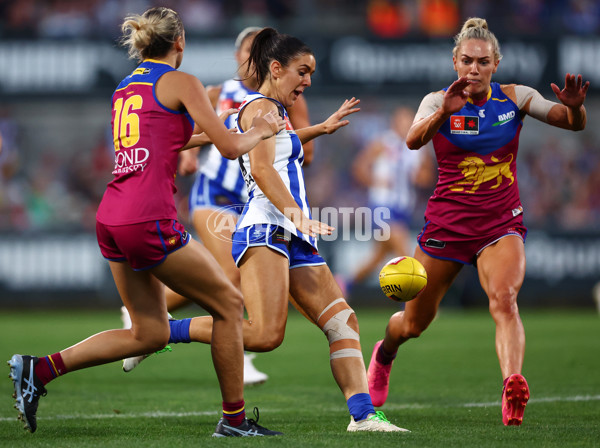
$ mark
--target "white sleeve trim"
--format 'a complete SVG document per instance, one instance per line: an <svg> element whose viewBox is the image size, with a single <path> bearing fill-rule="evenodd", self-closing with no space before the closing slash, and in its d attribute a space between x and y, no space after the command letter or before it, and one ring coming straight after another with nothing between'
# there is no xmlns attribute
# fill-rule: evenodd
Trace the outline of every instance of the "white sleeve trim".
<svg viewBox="0 0 600 448"><path fill-rule="evenodd" d="M556 103L546 99L536 90L530 87L516 84L514 89L516 97L516 103L519 109L522 110L526 103L531 99L528 114L534 118L547 123L547 117L550 110Z"/></svg>
<svg viewBox="0 0 600 448"><path fill-rule="evenodd" d="M415 116L414 121L415 122L419 121L435 112L442 104L443 100L443 92L432 92L425 96L422 101Z"/></svg>

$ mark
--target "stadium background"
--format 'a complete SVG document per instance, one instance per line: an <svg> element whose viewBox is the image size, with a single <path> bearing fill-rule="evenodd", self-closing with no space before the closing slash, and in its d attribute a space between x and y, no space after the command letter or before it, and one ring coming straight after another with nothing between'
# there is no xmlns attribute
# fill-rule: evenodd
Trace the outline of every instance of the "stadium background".
<svg viewBox="0 0 600 448"><path fill-rule="evenodd" d="M248 25L270 26L302 38L314 49L318 68L306 96L313 123L323 119L347 97L361 97L362 109L346 130L316 140L314 164L306 169L312 207L358 207L366 204L366 194L349 175L351 160L371 137L386 126L389 110L398 105L417 107L424 94L450 84L454 77L451 62L452 37L467 16L484 16L500 40L503 57L495 81L528 84L552 99L551 81L563 86L565 72L580 73L592 84L585 104L588 110L588 129L577 134L550 128L527 118L522 135L518 177L529 233L527 244L528 269L520 301L523 306L565 306L594 307L593 288L600 279L600 95L600 4L584 0L511 0L503 3L484 0L390 0L354 1L340 0L152 1L0 0L0 134L4 140L0 161L0 307L59 306L114 306L119 303L107 265L94 242L94 215L112 168L113 151L110 134L110 96L115 86L135 65L116 44L122 17L159 4L172 7L181 13L186 28L187 46L182 69L199 77L206 84L215 84L234 76L233 41L239 30ZM335 273L348 274L369 250L370 242L353 240L326 242L320 246ZM465 268L446 299L443 306L487 306L474 269ZM349 301L362 305L381 305L387 300L378 290L375 274L363 287L354 289ZM192 179L179 177L177 198L182 221L186 222L186 195ZM419 207L413 218L414 234L421 227L423 208L430 191L420 191Z"/></svg>

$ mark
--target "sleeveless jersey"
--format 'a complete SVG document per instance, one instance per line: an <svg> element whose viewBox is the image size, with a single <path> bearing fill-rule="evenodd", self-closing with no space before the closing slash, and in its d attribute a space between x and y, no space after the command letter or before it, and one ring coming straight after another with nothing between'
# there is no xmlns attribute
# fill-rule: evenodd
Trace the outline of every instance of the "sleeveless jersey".
<svg viewBox="0 0 600 448"><path fill-rule="evenodd" d="M231 160L224 158L215 146L211 145L208 149L207 157L200 169L200 172L226 190L231 191L239 197L241 202L246 202L247 194L243 177L241 173L239 164L237 160ZM247 94L252 93L244 85L241 81L232 79L223 83L219 97L216 111L219 115L223 112L231 108L239 108L243 100ZM237 125L237 118L238 114L233 114L226 119L225 125L229 130Z"/></svg>
<svg viewBox="0 0 600 448"><path fill-rule="evenodd" d="M498 83L492 83L486 102L480 106L469 102L445 122L433 139L438 166L439 179L434 192L428 203L424 218L446 229L467 236L487 236L508 223L523 212L518 189L516 164L519 136L523 124L518 106L503 93Z"/></svg>
<svg viewBox="0 0 600 448"><path fill-rule="evenodd" d="M112 123L115 151L115 168L113 172L114 178L107 187L97 213L97 220L108 225L121 225L163 219L177 219L177 212L173 196L176 190L174 181L178 164L178 152L190 139L193 129L193 121L187 112L171 110L159 103L156 97L155 88L156 83L162 75L175 69L165 63L153 60L146 60L120 83L112 97Z"/></svg>
<svg viewBox="0 0 600 448"><path fill-rule="evenodd" d="M286 123L286 128L275 135L276 143L275 161L273 165L288 190L306 217L311 218L311 213L307 198L302 167L304 156L302 145L298 137L292 127L286 109L277 101L258 93L252 93L246 97L241 107L240 112L251 102L260 99L267 99L273 101L277 106L281 115ZM282 227L287 231L309 243L316 248L317 244L316 239L300 232L288 218L272 204L258 186L252 177L249 156L246 154L239 158L241 168L246 184L248 192L248 200L238 221L237 228L243 228L258 224L271 224ZM238 132L244 132L240 127L238 122Z"/></svg>
<svg viewBox="0 0 600 448"><path fill-rule="evenodd" d="M382 134L380 141L384 149L376 158L372 167L372 177L375 183L369 189L369 204L376 206L383 206L411 213L413 209L415 198L412 182L414 171L418 168L422 154L420 151L411 151L406 145L405 141L393 131L389 130Z"/></svg>

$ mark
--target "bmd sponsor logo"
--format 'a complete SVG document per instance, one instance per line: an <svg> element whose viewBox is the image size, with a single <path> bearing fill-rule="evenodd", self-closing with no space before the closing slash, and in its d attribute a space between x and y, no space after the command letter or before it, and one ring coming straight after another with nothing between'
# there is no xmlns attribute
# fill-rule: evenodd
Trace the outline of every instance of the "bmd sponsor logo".
<svg viewBox="0 0 600 448"><path fill-rule="evenodd" d="M500 126L505 124L512 120L516 116L516 112L515 111L511 111L504 114L501 114L497 116L498 121L491 126Z"/></svg>

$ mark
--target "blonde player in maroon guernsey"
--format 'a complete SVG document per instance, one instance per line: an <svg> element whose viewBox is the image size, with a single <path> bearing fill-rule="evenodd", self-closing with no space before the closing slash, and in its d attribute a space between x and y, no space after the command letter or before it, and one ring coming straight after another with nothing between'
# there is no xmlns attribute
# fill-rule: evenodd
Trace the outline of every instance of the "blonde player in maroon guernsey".
<svg viewBox="0 0 600 448"><path fill-rule="evenodd" d="M589 84L583 84L581 76L567 74L564 89L550 85L560 103L548 101L532 88L516 84L502 85L490 81L501 59L499 44L484 19L470 18L456 37L453 60L458 79L447 88L427 95L423 100L407 137L408 148L418 149L432 140L438 163L439 179L435 190L429 201L425 215L426 224L419 236L415 256L424 266L428 275L428 284L420 296L406 304L405 311L394 314L389 320L384 339L375 345L368 372L369 387L375 406L384 405L388 394L390 371L399 346L408 340L419 336L433 320L442 299L465 263L477 266L481 286L489 298L489 308L496 325L496 349L504 384L502 399L502 420L505 425L521 425L530 390L522 373L525 345L525 336L517 305L517 296L524 279L525 269L524 242L527 230L523 224L523 209L518 192L516 165L519 135L526 115L557 127L575 131L585 129L586 111L583 105Z"/></svg>
<svg viewBox="0 0 600 448"><path fill-rule="evenodd" d="M236 433L215 430L215 436L248 436L281 434L257 425L255 421L246 419L243 395L243 345L242 334L243 302L241 293L231 282L206 248L191 239L177 218L173 194L176 190L174 183L179 151L197 144L203 138L191 136L194 122L220 149L226 157L236 158L249 151L263 139L271 137L283 128L284 122L273 114L256 114L248 133L232 135L215 113L203 86L197 78L177 70L182 61L185 45L183 25L177 13L167 8L157 7L147 11L141 16L128 17L123 24L124 42L129 48L130 55L141 61L140 65L120 83L113 96L113 122L115 150L114 178L108 185L97 214L97 235L102 255L107 258L120 295L131 316L132 328L104 331L62 351L40 358L27 355L14 355L9 363L15 390L16 406L27 430L33 432L37 429L36 415L39 398L46 394L45 385L59 375L160 349L166 345L172 333L167 315L163 283L204 307L214 319L211 349L223 400L223 418Z"/></svg>

